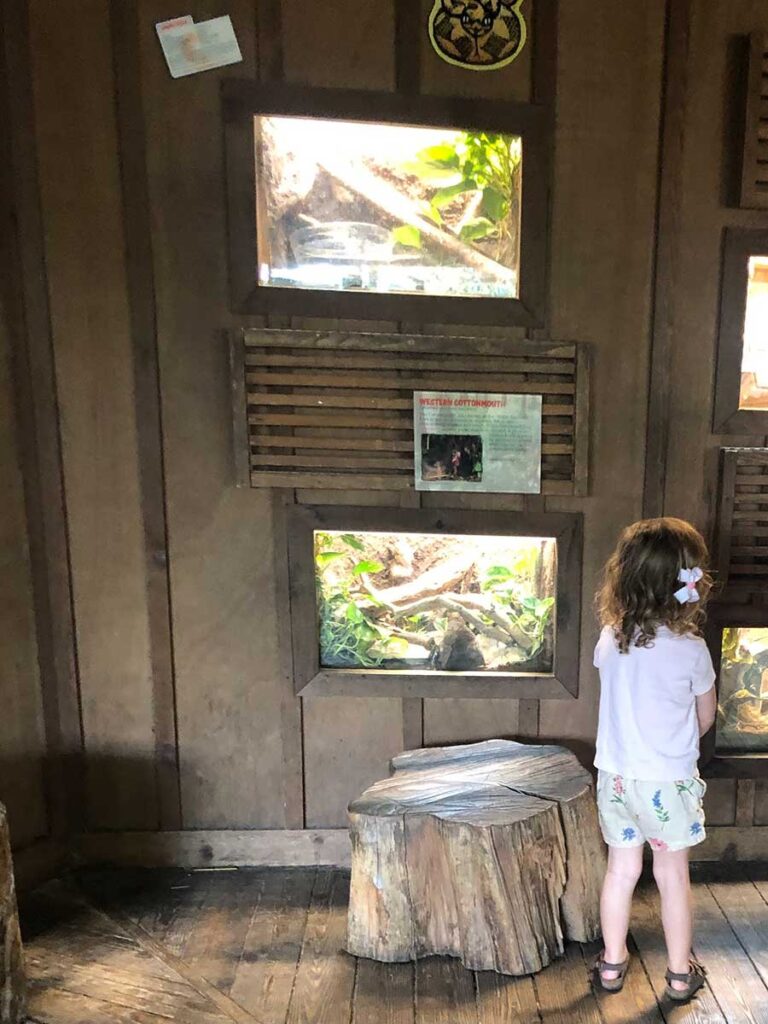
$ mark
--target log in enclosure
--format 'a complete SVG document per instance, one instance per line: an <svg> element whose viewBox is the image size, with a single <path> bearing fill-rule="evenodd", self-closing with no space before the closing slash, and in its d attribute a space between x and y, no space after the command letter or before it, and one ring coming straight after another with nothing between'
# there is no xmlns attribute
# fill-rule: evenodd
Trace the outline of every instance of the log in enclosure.
<svg viewBox="0 0 768 1024"><path fill-rule="evenodd" d="M371 786L349 808L352 849L352 869L347 948L354 955L387 962L412 960L434 954L457 956L467 968L519 975L539 971L564 951L564 940L591 941L599 935L599 893L605 859L590 775L565 748L494 740L470 745L409 751L392 760L392 776Z"/></svg>
<svg viewBox="0 0 768 1024"><path fill-rule="evenodd" d="M26 1019L25 1006L25 985L20 934L6 812L0 803L0 1024L19 1024Z"/></svg>

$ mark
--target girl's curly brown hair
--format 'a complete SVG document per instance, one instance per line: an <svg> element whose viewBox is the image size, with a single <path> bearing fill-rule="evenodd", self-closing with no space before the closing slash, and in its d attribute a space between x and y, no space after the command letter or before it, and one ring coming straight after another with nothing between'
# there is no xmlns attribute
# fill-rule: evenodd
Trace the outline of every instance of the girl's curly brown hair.
<svg viewBox="0 0 768 1024"><path fill-rule="evenodd" d="M705 616L704 609L712 588L712 578L707 570L709 557L706 545L700 533L690 524L680 519L665 517L640 521L625 529L605 567L602 584L596 596L598 612L601 623L612 627L620 651L625 654L631 645L642 647L651 646L659 625L664 625L677 634L697 634ZM677 580L680 569L700 566L705 574L697 585L700 601L680 604L674 595L682 584Z"/></svg>

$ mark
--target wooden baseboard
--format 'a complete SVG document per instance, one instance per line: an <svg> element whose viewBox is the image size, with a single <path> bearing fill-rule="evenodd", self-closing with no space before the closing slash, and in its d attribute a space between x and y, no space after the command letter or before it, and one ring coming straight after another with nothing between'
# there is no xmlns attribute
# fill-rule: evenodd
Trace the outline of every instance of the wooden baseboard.
<svg viewBox="0 0 768 1024"><path fill-rule="evenodd" d="M201 831L90 833L77 836L74 849L77 862L81 864L108 863L127 866L166 867L175 866L188 868L266 866L349 866L351 853L348 832L343 829L319 830L213 830ZM768 826L713 826L707 828L707 840L691 849L691 861L768 861ZM50 845L38 844L15 856L17 876L24 879L27 887L55 874L66 860L63 850Z"/></svg>
<svg viewBox="0 0 768 1024"><path fill-rule="evenodd" d="M720 861L724 862L745 861L768 861L768 826L707 826L707 839L699 845L692 848L690 855L692 861Z"/></svg>
<svg viewBox="0 0 768 1024"><path fill-rule="evenodd" d="M75 848L78 861L83 864L104 863L147 867L174 866L193 868L238 866L349 866L351 855L349 835L345 829L322 830L268 830L236 831L232 830L98 833L83 834L76 839Z"/></svg>
<svg viewBox="0 0 768 1024"><path fill-rule="evenodd" d="M70 864L70 855L67 849L61 842L51 839L42 839L27 847L13 851L12 857L16 887L19 892L25 892L60 874Z"/></svg>

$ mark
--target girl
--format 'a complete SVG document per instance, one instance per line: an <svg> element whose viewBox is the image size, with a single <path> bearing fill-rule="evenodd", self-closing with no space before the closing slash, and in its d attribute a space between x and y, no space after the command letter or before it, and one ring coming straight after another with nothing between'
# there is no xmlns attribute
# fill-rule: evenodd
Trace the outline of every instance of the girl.
<svg viewBox="0 0 768 1024"><path fill-rule="evenodd" d="M603 627L593 660L600 673L601 691L595 764L598 769L598 806L602 831L610 852L601 898L601 918L605 949L595 964L594 981L610 992L621 990L628 966L627 939L632 896L641 872L644 842L652 846L654 876L661 896L662 920L668 958L666 995L675 1001L688 1001L704 983L704 969L691 957L692 919L687 850L705 838L702 802L705 786L698 774L699 738L713 725L716 712L715 675L708 650L698 631L712 581L706 570L708 555L702 536L689 524L674 517L641 521L626 529L607 564L597 601Z"/></svg>

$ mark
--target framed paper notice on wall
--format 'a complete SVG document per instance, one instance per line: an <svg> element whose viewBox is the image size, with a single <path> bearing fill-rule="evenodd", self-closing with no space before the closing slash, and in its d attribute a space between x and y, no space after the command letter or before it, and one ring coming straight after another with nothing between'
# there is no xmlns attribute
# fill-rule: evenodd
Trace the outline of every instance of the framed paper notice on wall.
<svg viewBox="0 0 768 1024"><path fill-rule="evenodd" d="M415 486L417 490L510 493L541 493L541 451L542 395L526 395L419 391L414 393L414 448Z"/></svg>

